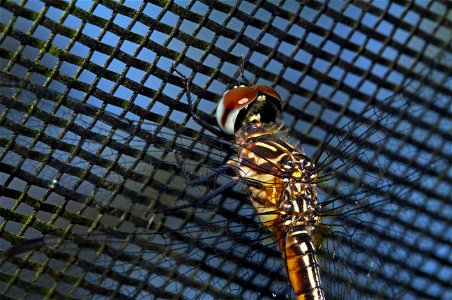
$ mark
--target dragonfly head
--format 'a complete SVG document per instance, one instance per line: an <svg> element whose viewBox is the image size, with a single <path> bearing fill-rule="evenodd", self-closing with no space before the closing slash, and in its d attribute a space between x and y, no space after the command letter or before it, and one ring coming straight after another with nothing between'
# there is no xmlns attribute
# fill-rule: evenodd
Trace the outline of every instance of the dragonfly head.
<svg viewBox="0 0 452 300"><path fill-rule="evenodd" d="M240 129L253 122L272 123L278 120L281 110L281 96L271 87L257 84L250 86L237 86L225 92L222 98L217 105L216 116L219 127L226 133L232 135Z"/></svg>

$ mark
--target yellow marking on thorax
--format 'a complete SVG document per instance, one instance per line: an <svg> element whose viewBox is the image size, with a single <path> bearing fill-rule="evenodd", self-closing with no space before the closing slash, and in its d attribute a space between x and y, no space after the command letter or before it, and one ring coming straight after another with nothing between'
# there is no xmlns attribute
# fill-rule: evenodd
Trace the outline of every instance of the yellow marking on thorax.
<svg viewBox="0 0 452 300"><path fill-rule="evenodd" d="M302 173L299 169L296 171L292 172L292 177L296 178L300 178L302 177Z"/></svg>
<svg viewBox="0 0 452 300"><path fill-rule="evenodd" d="M256 142L255 145L268 149L274 152L278 151L277 150L276 147L273 146L268 143L264 142Z"/></svg>
<svg viewBox="0 0 452 300"><path fill-rule="evenodd" d="M256 114L251 116L250 116L248 120L249 123L256 121L258 122L258 120L259 122L261 117L260 114Z"/></svg>

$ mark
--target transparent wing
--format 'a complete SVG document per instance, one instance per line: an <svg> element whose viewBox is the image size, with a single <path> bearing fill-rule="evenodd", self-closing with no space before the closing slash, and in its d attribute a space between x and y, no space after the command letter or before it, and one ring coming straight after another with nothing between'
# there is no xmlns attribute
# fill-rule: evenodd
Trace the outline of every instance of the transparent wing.
<svg viewBox="0 0 452 300"><path fill-rule="evenodd" d="M316 158L320 169L324 171L320 178L321 185L325 193L323 223L326 227L319 227L327 237L320 246L321 265L329 298L342 298L344 294L351 298L374 298L429 297L433 291L441 293L448 286L447 279L427 292L413 285L413 275L416 269L423 269L423 276L427 278L432 266L426 267L419 258L423 253L413 249L412 242L420 237L416 230L421 231L419 223L410 226L409 222L421 215L419 205L427 205L434 209L435 201L427 202L428 197L444 200L448 190L429 188L433 176L443 173L448 163L448 154L435 150L428 144L423 144L418 141L418 127L428 128L430 120L424 118L426 102L404 97L404 93L427 96L422 86L411 84L402 89L402 93L374 103L352 114L352 118L344 121L337 133L332 134ZM442 261L441 255L433 254L431 260Z"/></svg>
<svg viewBox="0 0 452 300"><path fill-rule="evenodd" d="M2 270L14 270L19 265L41 278L37 269L44 268L50 295L85 297L100 295L118 297L154 297L173 298L183 294L187 298L198 298L207 295L214 298L247 297L272 297L271 292L265 290L264 279L279 293L287 287L279 254L275 251L267 232L258 227L253 211L243 198L241 187L211 199L203 206L196 205L201 197L208 197L218 187L231 181L231 174L217 175L196 187L187 186L184 171L190 172L190 176L201 177L213 172L226 161L232 150L230 143L205 136L196 141L194 131L183 129L179 134L177 126L123 121L112 115L104 115L94 124L89 122L97 110L90 106L70 102L74 99L66 98L55 114L52 107L37 107L27 122L23 126L24 112L16 103L31 104L32 100L51 105L55 102L39 99L24 90L8 89L2 102L9 111L4 126L5 133L2 146L8 150L1 167L14 174L13 169L20 165L21 172L14 177L29 182L44 193L43 200L27 196L16 210L14 199L21 199L14 185L8 185L4 195L11 195L6 208L12 211L12 220L30 217L33 225L24 230L20 224L11 230L9 244L19 244L6 253L9 257L3 263ZM27 206L39 208L39 214L26 216ZM175 155L180 155L184 166L178 164ZM22 239L32 239L32 241L20 244ZM15 257L15 252L25 252Z"/></svg>
<svg viewBox="0 0 452 300"><path fill-rule="evenodd" d="M6 89L1 101L9 114L3 124L2 147L7 150L1 166L20 180L29 182L44 194L42 199L19 195L12 182L3 192L7 199L22 199L6 205L11 212L11 220L17 220L18 226L9 229L8 244L17 246L10 249L2 266L2 270L13 270L19 266L29 272L30 278L39 278L39 286L45 286L49 295L129 297L194 298L257 298L292 297L279 251L267 230L259 226L253 209L248 205L242 184L216 195L215 190L232 182L233 173L215 173L234 153L233 143L197 133L174 123L161 124L129 120L105 113L91 122L96 113L95 108L67 97L56 111L58 102L42 98L28 118L26 108L39 98L25 90ZM402 97L391 97L384 101L384 110L376 106L369 106L356 113L325 140L325 146L314 157L320 172L319 183L323 191L322 199L323 211L318 244L322 275L327 295L331 298L353 298L363 294L392 298L403 292L409 278L404 276L398 263L404 250L387 246L383 241L404 238L396 226L387 226L409 212L410 208L399 205L409 196L410 186L421 184L419 171L404 167L385 157L389 150L403 147L403 142L393 142L390 137L408 129L401 127L388 135L387 128L394 128L406 114L390 114L387 110L413 112ZM197 186L188 185L185 176L207 179ZM26 214L27 207L39 207L39 213ZM384 288L395 281L398 289L388 291ZM13 291L15 282L4 288ZM32 241L20 243L24 238ZM16 256L14 252L24 252Z"/></svg>
<svg viewBox="0 0 452 300"><path fill-rule="evenodd" d="M397 216L409 210L401 205L410 192L410 185L417 184L422 177L422 173L414 168L407 168L385 155L397 149L401 142L390 143L392 133L386 132L387 128L398 128L394 125L404 118L403 114L393 113L401 111L409 112L409 103L398 94L390 97L379 103L365 107L350 120L345 121L337 134L332 134L317 158L320 171L319 183L322 188L323 218L319 233L327 235L319 247L321 262L321 269L325 275L324 282L329 298L341 298L345 294L350 298L371 297L396 298L399 293L404 293L403 288L393 282L399 279L398 273L389 271L391 256L400 260L400 255L383 243L385 238L400 239L403 233L396 228L388 225L395 221Z"/></svg>

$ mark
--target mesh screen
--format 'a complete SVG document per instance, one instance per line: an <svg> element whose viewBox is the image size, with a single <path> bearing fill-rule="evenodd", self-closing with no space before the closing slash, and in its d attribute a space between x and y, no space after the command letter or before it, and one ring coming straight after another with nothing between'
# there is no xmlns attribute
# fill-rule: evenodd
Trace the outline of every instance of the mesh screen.
<svg viewBox="0 0 452 300"><path fill-rule="evenodd" d="M200 118L215 127L214 112L216 103L229 85L237 82L243 60L245 75L251 81L273 86L283 96L283 120L295 142L301 143L308 155L326 163L321 201L335 197L343 201L324 215L326 232L317 246L326 298L452 298L451 153L451 58L452 16L449 1L323 1L302 3L291 1L111 1L2 1L0 9L0 110L0 247L3 257L0 266L0 288L3 298L117 298L248 299L293 298L278 247L258 223L242 185L232 186L232 174L216 172L236 153L233 141L216 136L193 121L188 108L185 80L172 70L173 66L192 81L188 89ZM197 186L188 185L184 173L194 178L211 177ZM22 253L5 257L5 251L14 245L22 245Z"/></svg>

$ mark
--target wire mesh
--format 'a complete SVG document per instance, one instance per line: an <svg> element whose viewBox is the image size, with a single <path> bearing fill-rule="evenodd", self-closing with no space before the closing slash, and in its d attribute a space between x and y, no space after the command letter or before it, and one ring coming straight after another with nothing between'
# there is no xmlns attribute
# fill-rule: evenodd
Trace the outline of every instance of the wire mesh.
<svg viewBox="0 0 452 300"><path fill-rule="evenodd" d="M183 169L195 176L206 175L234 155L234 143L214 136L191 119L183 79L171 70L173 65L192 80L189 91L196 104L197 114L213 126L215 104L229 85L237 82L239 65L243 59L246 76L260 83L274 86L283 98L283 119L292 136L312 157L325 145L331 157L343 138L359 150L339 152L338 163L353 160L354 167L323 188L330 194L364 189L372 196L391 199L386 204L344 220L334 215L348 233L328 238L319 249L322 275L328 298L452 298L451 225L451 76L451 10L448 1L325 1L300 3L293 1L70 1L2 1L0 9L1 147L0 248L3 252L24 240L45 236L22 254L1 261L0 287L3 298L74 297L219 299L232 298L252 299L292 297L279 251L258 224L242 188L228 189L201 208L191 204L229 182L231 174L219 175L201 187L191 187L186 184ZM182 155L183 166L178 164L173 151ZM379 134L368 134L371 127Z"/></svg>

